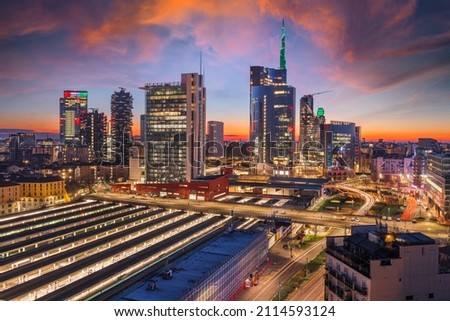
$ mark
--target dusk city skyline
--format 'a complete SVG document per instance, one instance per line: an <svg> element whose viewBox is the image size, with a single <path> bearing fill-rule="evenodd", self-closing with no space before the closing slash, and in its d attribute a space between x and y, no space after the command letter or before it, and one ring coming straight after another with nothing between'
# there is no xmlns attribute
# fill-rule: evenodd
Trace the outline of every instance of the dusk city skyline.
<svg viewBox="0 0 450 321"><path fill-rule="evenodd" d="M342 319L364 314L357 303L344 310L339 301L383 302L415 301L406 309L386 308L401 318L419 315L417 301L450 301L450 19L450 0L278 0L211 1L201 0L31 0L0 1L0 299L6 308L1 314L21 319L53 318L58 313L38 306L18 309L7 301L92 301L117 302L84 316L89 309L63 309L71 318L146 317L233 317L337 317Z"/></svg>
<svg viewBox="0 0 450 321"><path fill-rule="evenodd" d="M279 67L280 24L284 18L286 27L286 56L289 84L297 88L296 109L303 95L332 90L315 98L315 108L324 107L326 120L351 121L362 127L362 138L370 140L381 138L388 140L415 140L419 137L431 137L441 141L450 141L450 133L448 129L450 89L450 3L443 1L380 1L374 2L336 1L229 1L225 3L214 1L71 1L63 2L29 1L25 7L16 2L1 2L0 65L0 128L16 128L58 133L58 100L64 90L87 90L89 95L89 107L108 113L111 94L119 87L124 87L134 98L134 114L133 134L139 134L139 116L145 112L145 92L139 88L148 83L172 81L182 73L204 72L207 94L206 121L222 121L227 137L249 138L249 66ZM203 70L199 70L201 54Z"/></svg>

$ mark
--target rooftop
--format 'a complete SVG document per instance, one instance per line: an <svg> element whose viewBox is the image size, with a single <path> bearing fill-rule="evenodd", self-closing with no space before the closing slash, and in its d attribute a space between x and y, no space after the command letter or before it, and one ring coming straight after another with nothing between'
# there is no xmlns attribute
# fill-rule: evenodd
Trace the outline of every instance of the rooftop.
<svg viewBox="0 0 450 321"><path fill-rule="evenodd" d="M61 177L57 176L41 176L35 177L37 176L32 176L30 177L18 177L16 181L18 183L45 183L52 182L63 181L63 179Z"/></svg>
<svg viewBox="0 0 450 321"><path fill-rule="evenodd" d="M172 279L163 279L161 273L151 279L157 283L156 290L148 290L149 282L141 283L141 284L120 298L119 300L144 301L175 301L179 300L190 290L201 282L214 271L231 258L242 250L265 231L261 230L243 231L238 230L230 234L224 234L196 250L181 257L164 270L171 269L173 273Z"/></svg>

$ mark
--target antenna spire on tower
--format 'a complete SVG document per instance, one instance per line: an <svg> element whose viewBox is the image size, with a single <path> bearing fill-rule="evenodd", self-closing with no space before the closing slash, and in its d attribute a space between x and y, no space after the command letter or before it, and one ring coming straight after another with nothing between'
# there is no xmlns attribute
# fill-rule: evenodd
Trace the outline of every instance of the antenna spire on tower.
<svg viewBox="0 0 450 321"><path fill-rule="evenodd" d="M280 69L284 70L286 69L286 65L285 48L285 31L284 18L282 21L282 28L281 39L280 58Z"/></svg>

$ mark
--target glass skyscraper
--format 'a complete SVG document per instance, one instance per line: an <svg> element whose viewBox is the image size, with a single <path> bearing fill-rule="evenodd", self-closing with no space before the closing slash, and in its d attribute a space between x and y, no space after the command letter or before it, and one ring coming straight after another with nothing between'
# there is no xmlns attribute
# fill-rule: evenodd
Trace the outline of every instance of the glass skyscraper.
<svg viewBox="0 0 450 321"><path fill-rule="evenodd" d="M255 154L258 163L281 165L288 165L292 164L295 146L295 88L291 86L287 85L287 74L285 54L285 35L284 22L283 20L280 55L280 68L278 69L255 66L250 66L250 139L255 145Z"/></svg>
<svg viewBox="0 0 450 321"><path fill-rule="evenodd" d="M88 95L87 91L73 90L65 90L63 96L59 99L60 109L60 117L59 121L60 133L60 143L65 145L78 146L82 144L84 139L83 138L88 102Z"/></svg>
<svg viewBox="0 0 450 321"><path fill-rule="evenodd" d="M146 173L148 182L156 182L163 183L188 181L204 174L204 161L205 131L206 124L205 119L206 91L203 81L203 76L196 73L181 74L181 82L147 84L141 89L146 89Z"/></svg>
<svg viewBox="0 0 450 321"><path fill-rule="evenodd" d="M325 168L330 168L334 166L338 166L351 169L354 169L355 159L356 132L355 123L338 121L332 121L328 124L324 124L321 127L321 142L325 149Z"/></svg>

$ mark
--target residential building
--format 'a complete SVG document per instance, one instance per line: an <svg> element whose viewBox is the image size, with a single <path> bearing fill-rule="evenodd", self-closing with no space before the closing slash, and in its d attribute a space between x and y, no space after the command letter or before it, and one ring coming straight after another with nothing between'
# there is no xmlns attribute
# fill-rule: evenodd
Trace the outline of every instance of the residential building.
<svg viewBox="0 0 450 321"><path fill-rule="evenodd" d="M20 187L21 210L27 210L58 204L69 201L69 199L65 187L64 179L58 176L46 176L42 177L19 177L16 182Z"/></svg>
<svg viewBox="0 0 450 321"><path fill-rule="evenodd" d="M124 87L120 87L120 90L113 93L111 97L111 128L113 148L113 157L116 165L128 166L129 162L129 155L133 140L132 139L132 120L133 116L132 112L133 106L133 98L130 92L126 92Z"/></svg>
<svg viewBox="0 0 450 321"><path fill-rule="evenodd" d="M423 188L425 187L426 179L427 157L424 149L418 147L415 149L415 153L413 157L413 185L419 188Z"/></svg>
<svg viewBox="0 0 450 321"><path fill-rule="evenodd" d="M148 84L141 89L146 89L146 126L147 130L146 141L146 174L148 183L164 183L189 181L204 174L204 156L206 117L206 92L203 75L196 73L186 73L181 75L181 82L161 83Z"/></svg>
<svg viewBox="0 0 450 321"><path fill-rule="evenodd" d="M103 158L106 153L106 130L107 118L104 113L92 108L87 114L86 118L85 137L84 136L85 143L89 148L89 161L95 161L93 160L99 161Z"/></svg>
<svg viewBox="0 0 450 321"><path fill-rule="evenodd" d="M18 184L7 182L0 182L0 216L2 215L15 213L20 211L21 207L20 198L20 187Z"/></svg>
<svg viewBox="0 0 450 321"><path fill-rule="evenodd" d="M450 270L448 266L448 260L444 262L437 243L426 235L417 232L405 233L397 233L389 232L386 225L373 225L369 226L352 226L351 236L339 236L327 237L326 248L325 301L403 301L414 300L418 301L437 300L446 301L450 300L450 289L448 285L450 281Z"/></svg>
<svg viewBox="0 0 450 321"><path fill-rule="evenodd" d="M371 177L373 181L379 181L397 183L406 183L412 181L413 177L413 166L414 162L411 157L402 157L394 155L387 155L383 156L380 156L372 159L372 164Z"/></svg>
<svg viewBox="0 0 450 321"><path fill-rule="evenodd" d="M426 188L428 203L431 211L442 221L450 221L450 154L428 154L427 159Z"/></svg>

